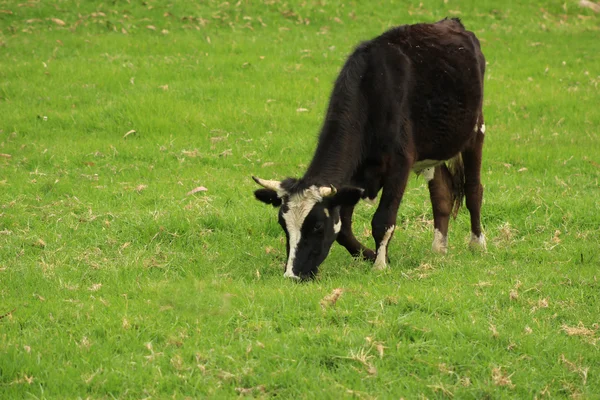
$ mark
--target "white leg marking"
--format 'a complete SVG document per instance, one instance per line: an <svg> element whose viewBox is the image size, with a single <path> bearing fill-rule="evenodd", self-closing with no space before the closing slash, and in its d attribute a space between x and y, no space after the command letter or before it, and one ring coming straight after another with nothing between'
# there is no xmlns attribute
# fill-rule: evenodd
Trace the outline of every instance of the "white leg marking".
<svg viewBox="0 0 600 400"><path fill-rule="evenodd" d="M474 127L474 132L478 132L478 125L477 123Z"/></svg>
<svg viewBox="0 0 600 400"><path fill-rule="evenodd" d="M334 231L337 235L340 232L342 223L341 222L341 218L335 223L334 224L333 229L334 227Z"/></svg>
<svg viewBox="0 0 600 400"><path fill-rule="evenodd" d="M387 249L388 243L392 235L395 228L395 225L387 229L382 240L378 249L377 250L377 254L376 259L374 265L374 269L379 270L385 270L387 267Z"/></svg>
<svg viewBox="0 0 600 400"><path fill-rule="evenodd" d="M443 254L447 254L447 246L448 242L447 240L447 236L443 235L438 229L435 229L434 233L434 237L432 245L432 250L437 253Z"/></svg>
<svg viewBox="0 0 600 400"><path fill-rule="evenodd" d="M480 130L482 134L485 134L486 129L485 124L482 124Z"/></svg>
<svg viewBox="0 0 600 400"><path fill-rule="evenodd" d="M423 176L427 183L428 182L432 180L433 180L434 176L435 169L434 167L430 167L423 170L422 173Z"/></svg>
<svg viewBox="0 0 600 400"><path fill-rule="evenodd" d="M486 244L486 240L485 236L482 231L481 236L478 236L471 232L471 237L470 241L469 246L472 250L480 250L485 251L487 247Z"/></svg>

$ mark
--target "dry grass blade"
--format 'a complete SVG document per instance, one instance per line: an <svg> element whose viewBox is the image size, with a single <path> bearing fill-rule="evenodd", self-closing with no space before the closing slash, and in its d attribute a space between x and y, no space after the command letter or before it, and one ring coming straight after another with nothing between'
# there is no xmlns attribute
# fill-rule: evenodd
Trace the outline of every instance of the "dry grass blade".
<svg viewBox="0 0 600 400"><path fill-rule="evenodd" d="M12 158L12 155L3 153L0 153L0 158Z"/></svg>
<svg viewBox="0 0 600 400"><path fill-rule="evenodd" d="M507 375L503 372L501 368L493 368L492 373L492 377L493 383L497 386L505 386L510 388L514 388L514 385L510 379L512 375Z"/></svg>
<svg viewBox="0 0 600 400"><path fill-rule="evenodd" d="M260 385L252 388L248 388L238 387L234 389L241 395L252 395L254 392L265 393L266 389L264 385Z"/></svg>
<svg viewBox="0 0 600 400"><path fill-rule="evenodd" d="M365 366L369 375L377 375L377 370L375 366L368 361L374 357L369 354L369 350L364 349L366 348L361 348L358 352L350 351L350 355L347 357L338 357L345 359L353 360L358 362Z"/></svg>
<svg viewBox="0 0 600 400"><path fill-rule="evenodd" d="M444 395L450 398L454 398L454 394L445 387L444 386L441 382L440 384L432 385L428 385L428 387L432 389L435 393L440 392Z"/></svg>
<svg viewBox="0 0 600 400"><path fill-rule="evenodd" d="M123 138L127 138L129 135L137 133L136 132L136 130L131 130L127 132L126 132L123 137Z"/></svg>
<svg viewBox="0 0 600 400"><path fill-rule="evenodd" d="M589 367L582 367L577 365L573 362L568 360L563 353L561 355L559 360L566 365L570 371L577 373L581 375L583 381L583 385L587 384L587 379L588 375Z"/></svg>
<svg viewBox="0 0 600 400"><path fill-rule="evenodd" d="M579 5L579 6L584 8L588 8L597 13L600 12L600 4L587 0L580 0Z"/></svg>
<svg viewBox="0 0 600 400"><path fill-rule="evenodd" d="M96 291L100 290L103 285L101 284L103 283L96 283L91 285L88 289L90 291Z"/></svg>
<svg viewBox="0 0 600 400"><path fill-rule="evenodd" d="M561 325L561 330L565 332L569 336L578 336L586 338L590 340L595 343L598 339L594 338L596 331L585 327L581 321L580 321L578 325L574 327L569 326L565 324Z"/></svg>
<svg viewBox="0 0 600 400"><path fill-rule="evenodd" d="M65 26L66 24L63 20L56 18L51 18L52 21L56 24L60 26Z"/></svg>
<svg viewBox="0 0 600 400"><path fill-rule="evenodd" d="M592 336L594 335L594 331L590 329L585 327L582 322L579 322L578 326L574 327L570 327L564 323L561 327L562 330L570 336Z"/></svg>
<svg viewBox="0 0 600 400"><path fill-rule="evenodd" d="M492 335L494 338L498 338L499 336L499 332L497 330L496 326L490 322L489 325L489 330L491 331Z"/></svg>
<svg viewBox="0 0 600 400"><path fill-rule="evenodd" d="M197 187L188 192L186 195L189 196L199 192L203 192L208 190L207 188L203 186L198 186L200 187Z"/></svg>
<svg viewBox="0 0 600 400"><path fill-rule="evenodd" d="M15 311L16 311L16 308L2 315L0 315L0 320L5 318L6 317L10 315Z"/></svg>
<svg viewBox="0 0 600 400"><path fill-rule="evenodd" d="M330 306L334 306L342 294L344 289L340 288L336 288L328 295L323 298L320 302L322 308L325 309Z"/></svg>
<svg viewBox="0 0 600 400"><path fill-rule="evenodd" d="M380 342L375 342L375 346L377 350L380 357L381 358L383 358L384 354L384 351L386 347Z"/></svg>

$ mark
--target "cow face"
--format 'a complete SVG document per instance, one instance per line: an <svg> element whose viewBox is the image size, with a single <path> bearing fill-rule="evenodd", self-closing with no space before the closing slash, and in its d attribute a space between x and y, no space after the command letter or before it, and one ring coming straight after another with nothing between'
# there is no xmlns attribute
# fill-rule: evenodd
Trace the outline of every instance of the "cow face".
<svg viewBox="0 0 600 400"><path fill-rule="evenodd" d="M299 189L300 185L294 185L297 181L290 180L282 182L276 181L269 181L252 177L256 182L264 188L255 191L255 197L261 201L279 208L279 222L286 235L287 259L284 276L297 279L311 279L317 274L319 266L327 256L332 245L341 229L340 210L341 205L355 205L361 197L363 190L356 188L344 188L339 191L332 187L323 187L311 186Z"/></svg>

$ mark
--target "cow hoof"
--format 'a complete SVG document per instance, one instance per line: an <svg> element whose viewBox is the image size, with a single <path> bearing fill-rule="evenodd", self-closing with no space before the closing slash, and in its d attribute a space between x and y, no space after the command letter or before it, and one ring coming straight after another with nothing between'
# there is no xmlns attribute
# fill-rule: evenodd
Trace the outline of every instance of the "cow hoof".
<svg viewBox="0 0 600 400"><path fill-rule="evenodd" d="M474 251L478 251L485 252L487 249L485 235L482 233L478 236L472 233L471 234L471 238L469 244L469 246L470 250Z"/></svg>

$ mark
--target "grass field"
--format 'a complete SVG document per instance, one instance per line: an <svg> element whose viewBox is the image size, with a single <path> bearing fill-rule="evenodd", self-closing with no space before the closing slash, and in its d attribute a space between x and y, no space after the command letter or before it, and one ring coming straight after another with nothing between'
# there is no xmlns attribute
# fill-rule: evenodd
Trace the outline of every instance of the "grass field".
<svg viewBox="0 0 600 400"><path fill-rule="evenodd" d="M0 398L226 398L237 397L406 399L423 398L600 398L600 144L600 16L569 1L411 1L407 2L277 1L118 1L100 2L0 0L0 394ZM483 221L489 252L475 255L468 250L469 218L465 208L451 225L448 256L431 254L432 215L424 180L412 178L399 214L399 228L390 246L391 270L377 273L336 244L314 283L298 284L282 278L286 244L274 210L254 200L252 174L268 179L301 176L312 155L332 84L347 54L358 43L394 25L458 16L479 36L489 64L486 76ZM361 203L355 215L355 232L369 246L371 206Z"/></svg>

